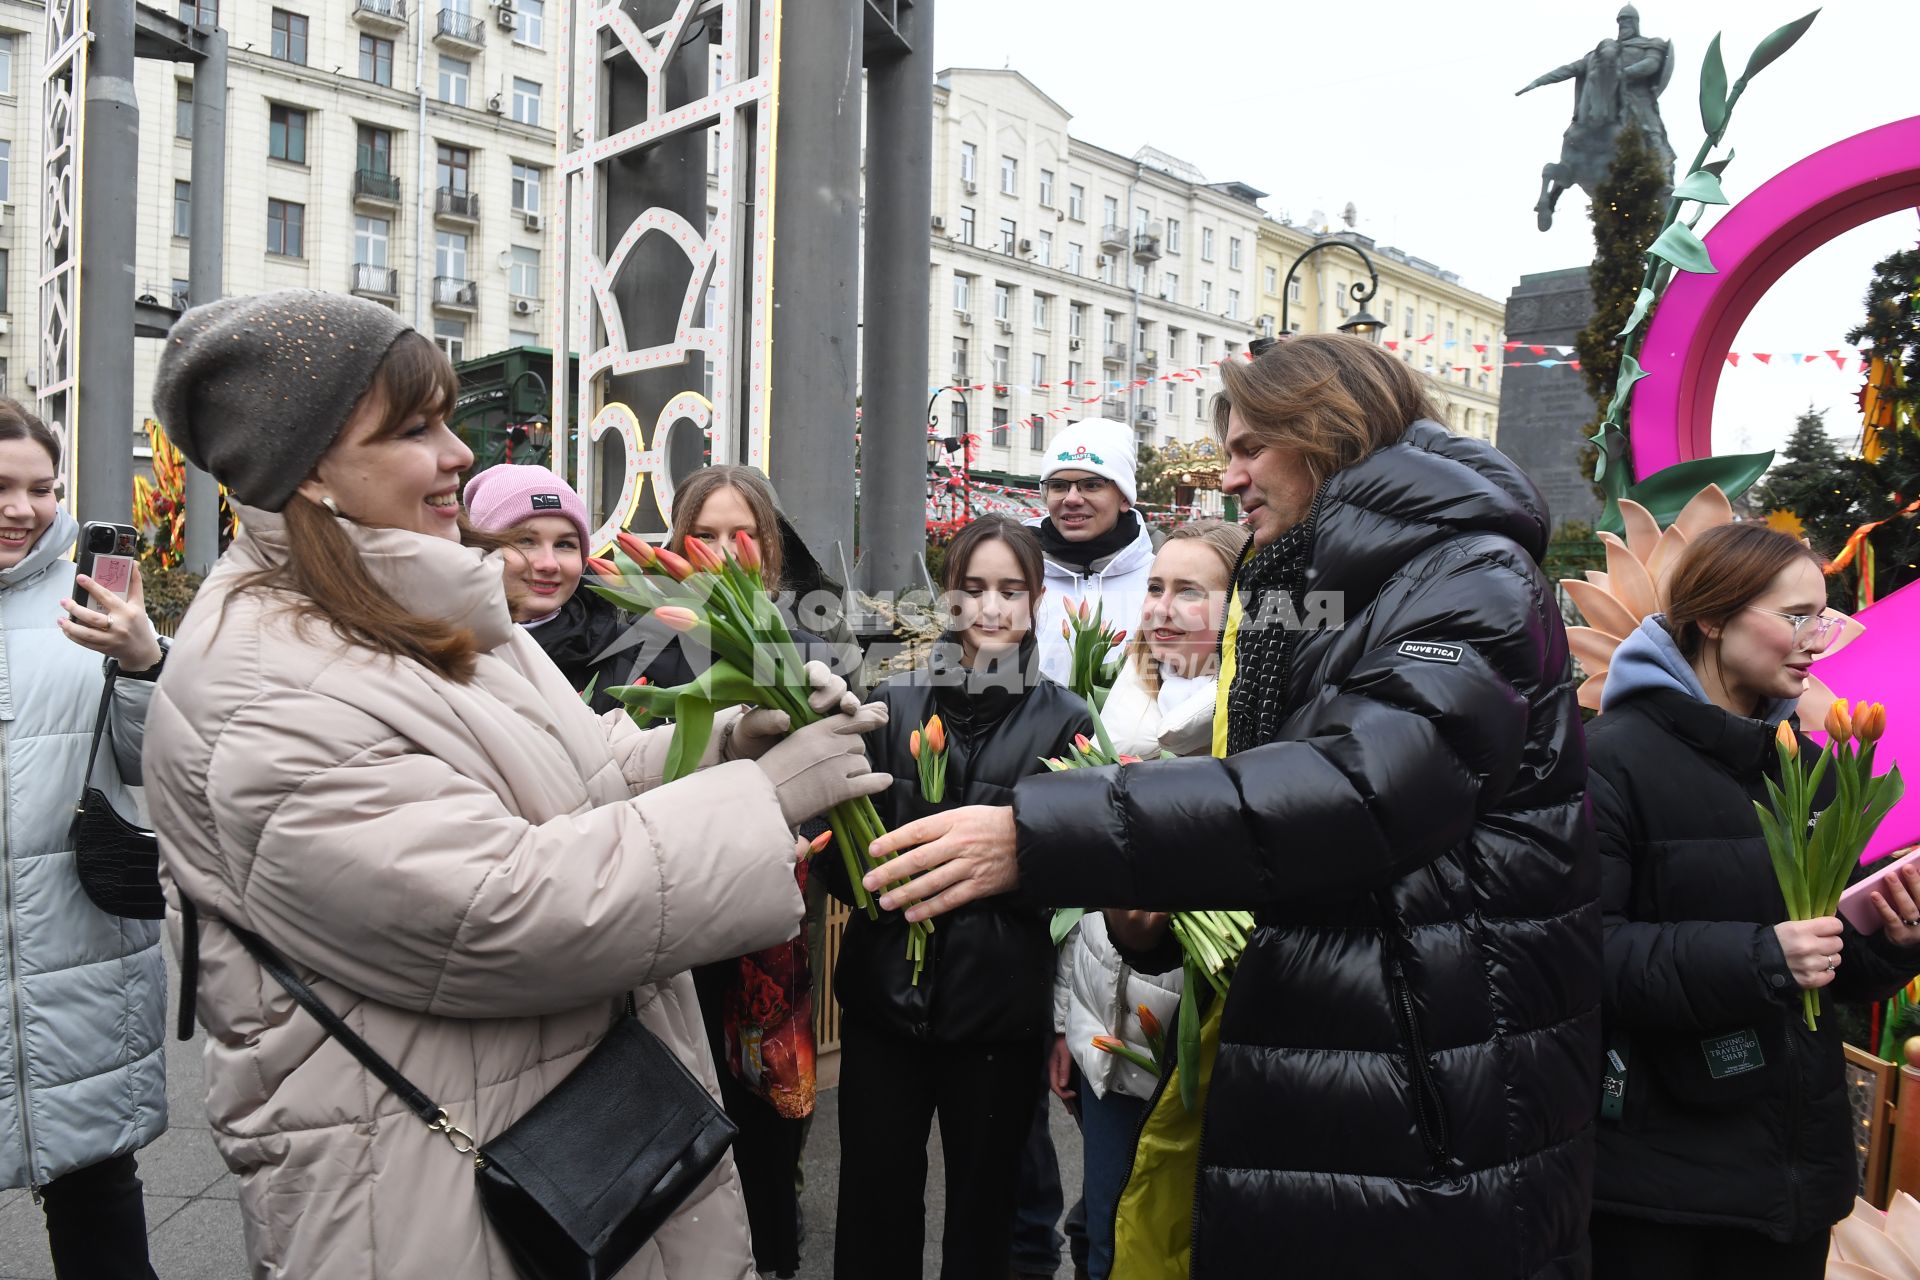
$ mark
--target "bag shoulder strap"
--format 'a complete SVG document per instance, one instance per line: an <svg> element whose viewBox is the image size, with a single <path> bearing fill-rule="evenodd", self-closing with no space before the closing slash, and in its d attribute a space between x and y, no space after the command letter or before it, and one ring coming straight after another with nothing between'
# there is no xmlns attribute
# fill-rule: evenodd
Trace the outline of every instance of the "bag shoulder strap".
<svg viewBox="0 0 1920 1280"><path fill-rule="evenodd" d="M454 1135L445 1111L383 1058L326 1005L280 956L255 934L236 925L223 921L265 971L277 981L299 1005L315 1018L329 1035L337 1041L431 1128Z"/></svg>
<svg viewBox="0 0 1920 1280"><path fill-rule="evenodd" d="M103 735L106 728L117 671L117 663L109 659L106 665L106 673L92 737L86 770L83 780L83 792L92 785L93 773Z"/></svg>

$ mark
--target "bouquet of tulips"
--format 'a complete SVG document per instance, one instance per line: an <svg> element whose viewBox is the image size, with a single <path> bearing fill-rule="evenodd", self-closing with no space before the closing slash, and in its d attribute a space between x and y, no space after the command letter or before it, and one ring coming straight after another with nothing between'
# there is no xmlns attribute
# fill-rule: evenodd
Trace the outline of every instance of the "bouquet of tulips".
<svg viewBox="0 0 1920 1280"><path fill-rule="evenodd" d="M1099 1035L1092 1038L1092 1046L1101 1051L1120 1058L1158 1077L1164 1074L1165 1035L1162 1025L1146 1004L1138 1004L1136 1009L1150 1052L1144 1055L1116 1035Z"/></svg>
<svg viewBox="0 0 1920 1280"><path fill-rule="evenodd" d="M947 758L947 745L944 728L939 715L935 714L924 724L910 735L910 754L916 763L922 795L930 803L939 805L944 799Z"/></svg>
<svg viewBox="0 0 1920 1280"><path fill-rule="evenodd" d="M1781 783L1767 779L1768 803L1755 803L1770 857L1792 920L1803 921L1832 916L1867 844L1879 824L1903 794L1904 785L1897 765L1877 777L1872 770L1875 745L1885 731L1886 715L1882 704L1859 702L1851 713L1843 699L1831 705L1824 726L1829 741L1809 771L1800 765L1798 740L1787 720L1780 723L1775 736ZM1814 818L1810 807L1829 769L1834 773L1836 797ZM1806 1025L1815 1030L1821 1001L1815 989L1802 990Z"/></svg>
<svg viewBox="0 0 1920 1280"><path fill-rule="evenodd" d="M1084 598L1077 602L1068 601L1062 627L1063 637L1070 643L1071 657L1068 686L1086 697L1096 713L1095 722L1099 724L1097 712L1104 708L1106 697L1116 679L1121 659L1119 649L1128 634L1123 630L1115 630L1103 622L1104 601L1099 602L1090 610Z"/></svg>
<svg viewBox="0 0 1920 1280"><path fill-rule="evenodd" d="M688 539L684 558L622 531L612 560L591 558L592 588L624 611L651 616L686 639L711 649L713 663L690 683L675 687L652 686L645 680L609 691L637 721L654 714L673 716L674 730L663 778L669 782L690 774L706 751L717 709L742 703L784 711L795 729L821 718L810 708L804 664L786 622L769 596L761 572L761 554L752 537L742 530L724 557L698 539ZM885 831L870 800L864 797L835 806L829 818L858 907L877 920L878 907L862 880L875 866L868 849ZM907 954L916 986L925 961L925 945L931 922L910 924Z"/></svg>

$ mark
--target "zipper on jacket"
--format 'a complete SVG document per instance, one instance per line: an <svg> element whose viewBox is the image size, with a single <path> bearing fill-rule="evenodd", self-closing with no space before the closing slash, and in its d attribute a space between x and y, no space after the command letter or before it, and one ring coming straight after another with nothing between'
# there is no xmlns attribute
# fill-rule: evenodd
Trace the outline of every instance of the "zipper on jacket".
<svg viewBox="0 0 1920 1280"><path fill-rule="evenodd" d="M42 1202L41 1187L33 1181L35 1153L30 1116L30 1085L25 1057L20 1007L21 995L14 901L15 868L11 847L11 806L0 807L0 868L4 875L5 943L7 956L9 997L14 1066L17 1081L16 1098L24 1147L24 1162L31 1197L36 1206ZM9 765L5 722L0 721L0 786L8 775Z"/></svg>
<svg viewBox="0 0 1920 1280"><path fill-rule="evenodd" d="M1411 940L1411 926L1396 912L1388 912L1394 933L1387 941L1390 957L1390 983L1393 998L1407 1041L1410 1082L1418 1129L1436 1173L1445 1174L1451 1162L1448 1131L1443 1101L1431 1068L1403 960L1403 950Z"/></svg>

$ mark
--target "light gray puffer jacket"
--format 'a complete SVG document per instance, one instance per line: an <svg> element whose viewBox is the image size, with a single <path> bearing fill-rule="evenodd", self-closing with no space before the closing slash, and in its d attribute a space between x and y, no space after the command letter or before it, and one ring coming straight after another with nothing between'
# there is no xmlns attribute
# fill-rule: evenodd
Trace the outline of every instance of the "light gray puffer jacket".
<svg viewBox="0 0 1920 1280"><path fill-rule="evenodd" d="M66 638L57 625L60 600L71 595L75 565L64 557L79 532L73 517L63 510L22 561L0 573L0 851L5 854L0 906L4 913L4 945L0 947L0 1081L0 1187L42 1186L62 1174L140 1148L164 1131L167 1116L162 1042L167 992L158 923L110 917L92 904L79 884L69 840L104 679L103 659ZM140 819L126 784L138 781L145 719L154 684L119 679L94 779L123 817Z"/></svg>

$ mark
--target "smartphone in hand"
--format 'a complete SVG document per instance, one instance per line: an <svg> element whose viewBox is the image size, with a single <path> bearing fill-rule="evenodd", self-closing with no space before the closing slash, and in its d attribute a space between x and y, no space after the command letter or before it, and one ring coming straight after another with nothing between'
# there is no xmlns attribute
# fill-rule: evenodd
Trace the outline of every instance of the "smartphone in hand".
<svg viewBox="0 0 1920 1280"><path fill-rule="evenodd" d="M138 548L138 533L131 525L89 521L82 528L77 561L77 574L88 576L101 586L125 598L130 591ZM74 595L76 605L92 607L87 594L77 588Z"/></svg>

